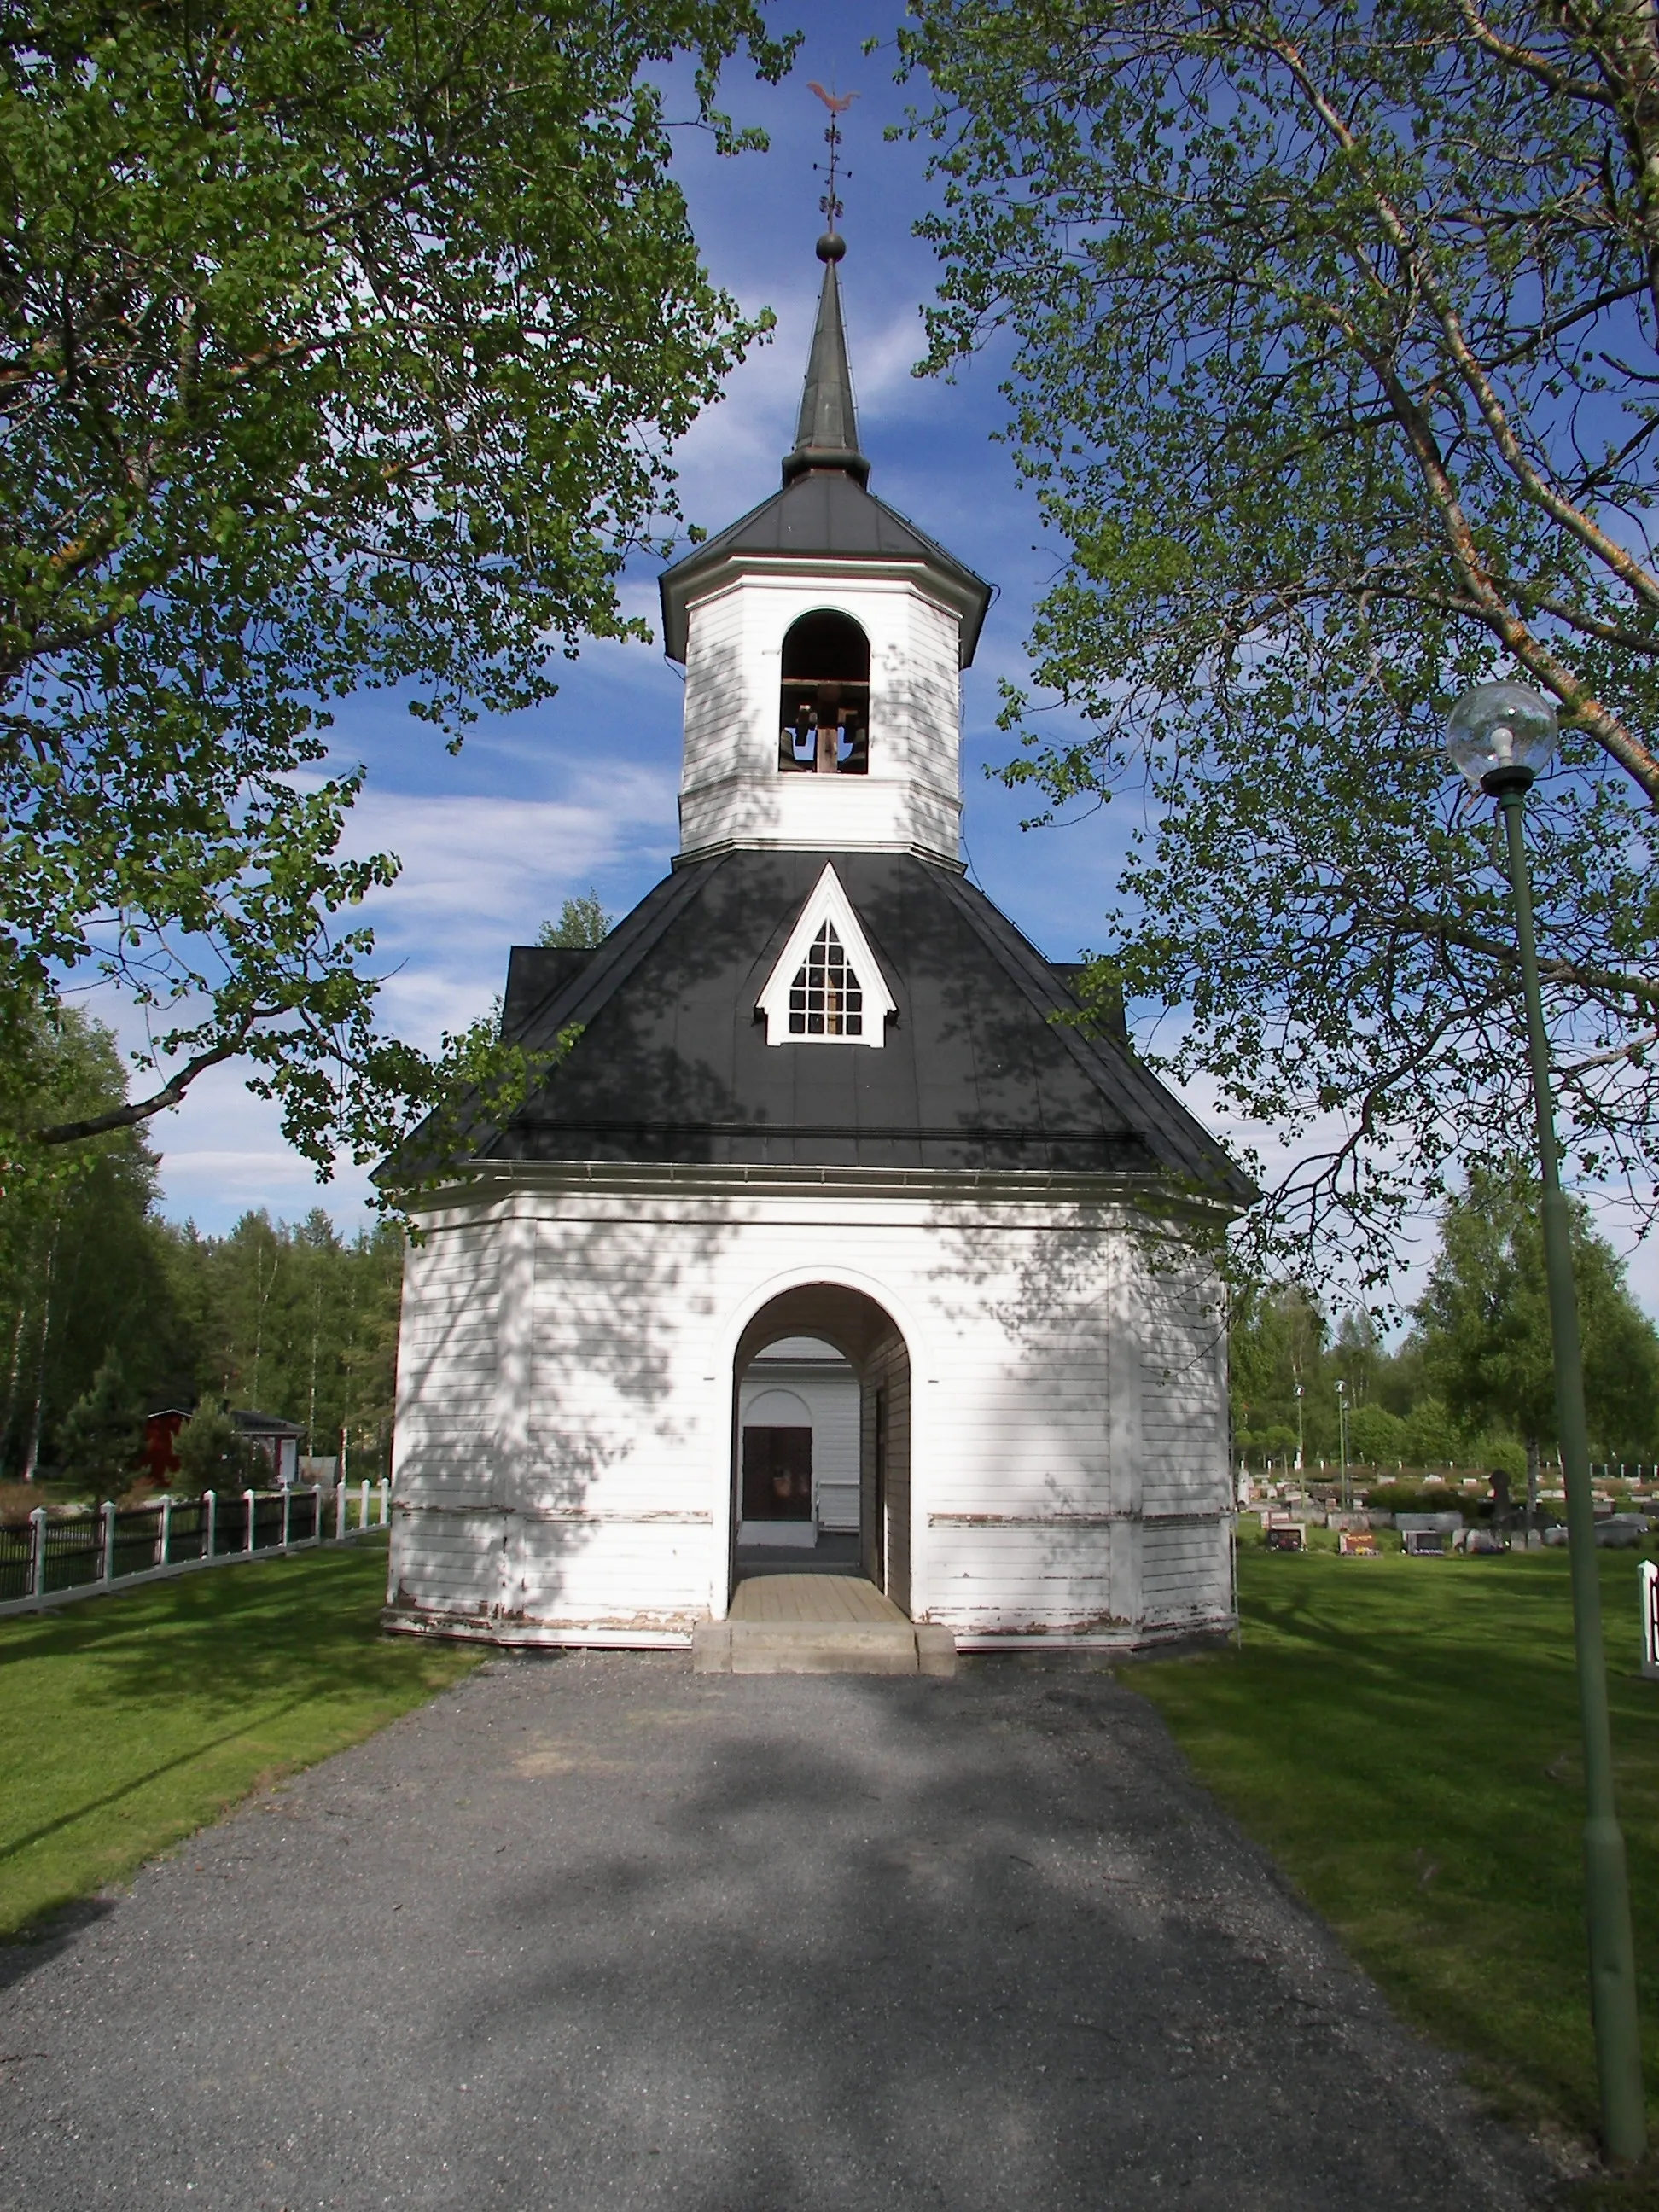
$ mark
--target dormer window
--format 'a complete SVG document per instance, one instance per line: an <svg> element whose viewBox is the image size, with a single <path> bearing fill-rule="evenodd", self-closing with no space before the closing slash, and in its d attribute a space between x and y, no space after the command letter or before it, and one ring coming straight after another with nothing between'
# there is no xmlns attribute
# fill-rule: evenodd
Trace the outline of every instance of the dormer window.
<svg viewBox="0 0 1659 2212"><path fill-rule="evenodd" d="M844 949L831 922L826 920L819 929L790 988L788 1029L791 1036L817 1036L860 1037L863 1029L863 991L858 977L848 963Z"/></svg>
<svg viewBox="0 0 1659 2212"><path fill-rule="evenodd" d="M822 610L800 617L788 629L783 641L779 767L781 772L865 775L868 769L870 647L866 634L854 619L837 611Z"/></svg>
<svg viewBox="0 0 1659 2212"><path fill-rule="evenodd" d="M757 1003L757 1014L766 1020L769 1045L837 1044L882 1048L886 1024L898 1011L862 925L831 865L827 864L800 911Z"/></svg>

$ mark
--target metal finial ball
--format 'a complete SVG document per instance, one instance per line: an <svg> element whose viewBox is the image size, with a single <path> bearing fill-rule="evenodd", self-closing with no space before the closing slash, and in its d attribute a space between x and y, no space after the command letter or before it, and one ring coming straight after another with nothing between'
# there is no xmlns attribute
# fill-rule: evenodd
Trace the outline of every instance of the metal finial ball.
<svg viewBox="0 0 1659 2212"><path fill-rule="evenodd" d="M845 240L832 228L824 233L817 242L816 251L817 258L824 263L838 262L844 257L847 250Z"/></svg>

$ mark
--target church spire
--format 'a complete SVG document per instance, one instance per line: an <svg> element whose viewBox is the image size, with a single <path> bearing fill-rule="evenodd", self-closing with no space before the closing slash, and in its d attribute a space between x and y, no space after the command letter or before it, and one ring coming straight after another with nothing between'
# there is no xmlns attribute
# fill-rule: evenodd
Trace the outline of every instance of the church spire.
<svg viewBox="0 0 1659 2212"><path fill-rule="evenodd" d="M845 240L831 228L817 240L817 253L825 265L819 305L793 450L783 462L782 477L785 486L811 470L842 470L861 485L867 483L871 465L860 451L854 398L840 300L837 264L846 252Z"/></svg>

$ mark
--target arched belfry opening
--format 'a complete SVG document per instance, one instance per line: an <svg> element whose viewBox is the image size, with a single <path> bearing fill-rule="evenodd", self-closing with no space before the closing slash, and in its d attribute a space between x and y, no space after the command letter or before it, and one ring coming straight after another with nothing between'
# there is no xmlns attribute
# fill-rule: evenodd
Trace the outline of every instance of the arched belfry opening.
<svg viewBox="0 0 1659 2212"><path fill-rule="evenodd" d="M862 1577L908 1615L910 1608L910 1359L902 1333L881 1305L863 1293L842 1285L815 1284L787 1291L769 1303L745 1328L734 1358L732 1488L732 1586L750 1574L804 1570Z"/></svg>
<svg viewBox="0 0 1659 2212"><path fill-rule="evenodd" d="M855 775L868 773L871 645L865 631L853 617L835 610L817 610L800 617L789 628L783 641L779 765L781 772Z"/></svg>

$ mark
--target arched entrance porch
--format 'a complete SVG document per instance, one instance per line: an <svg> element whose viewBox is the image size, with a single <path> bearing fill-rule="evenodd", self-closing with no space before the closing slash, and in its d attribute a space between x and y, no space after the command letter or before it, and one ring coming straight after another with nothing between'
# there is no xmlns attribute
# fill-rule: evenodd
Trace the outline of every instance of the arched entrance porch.
<svg viewBox="0 0 1659 2212"><path fill-rule="evenodd" d="M746 1472L751 1497L757 1481L769 1481L780 1493L807 1479L799 1446L792 1446L781 1426L763 1444L757 1423L746 1450L742 1389L754 1363L769 1346L793 1340L810 1340L831 1346L852 1369L858 1386L858 1514L856 1570L909 1617L911 1553L910 1474L911 1375L908 1349L895 1321L874 1298L842 1285L814 1284L793 1287L771 1300L751 1318L738 1341L733 1361L731 1500L732 1588L741 1577L738 1538L743 1522Z"/></svg>

